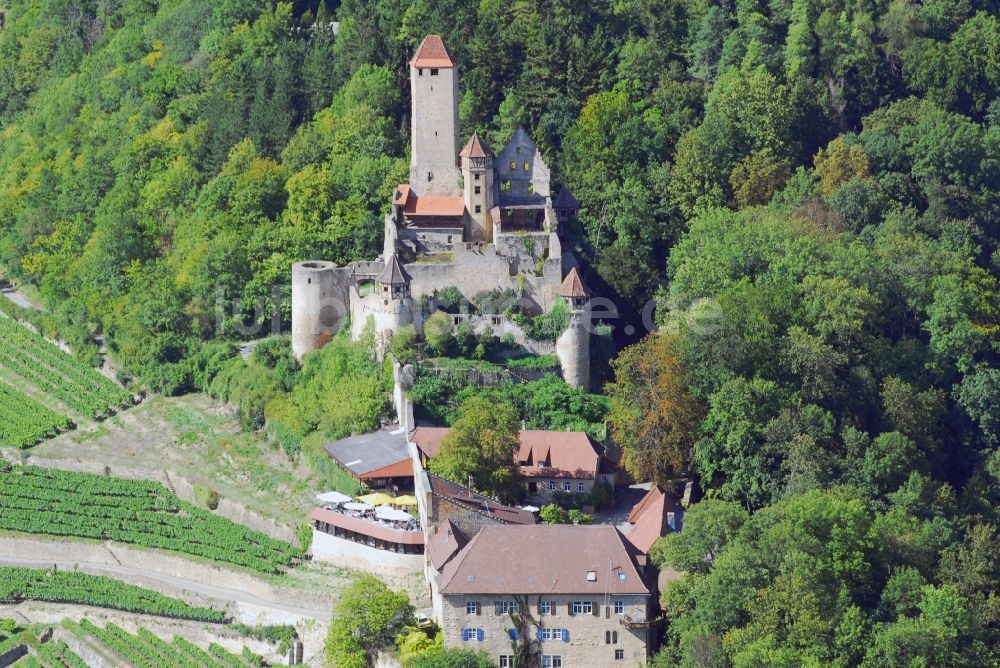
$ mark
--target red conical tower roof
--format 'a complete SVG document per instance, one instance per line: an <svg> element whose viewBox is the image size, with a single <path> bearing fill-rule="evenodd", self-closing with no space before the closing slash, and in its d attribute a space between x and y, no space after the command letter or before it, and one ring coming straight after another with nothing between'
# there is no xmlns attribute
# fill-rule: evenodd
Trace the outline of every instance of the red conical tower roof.
<svg viewBox="0 0 1000 668"><path fill-rule="evenodd" d="M573 267L560 286L557 290L557 295L569 298L584 298L590 296L590 291L584 283L578 272L576 267Z"/></svg>
<svg viewBox="0 0 1000 668"><path fill-rule="evenodd" d="M468 142L461 152L459 157L480 158L484 158L492 156L489 149L483 144L477 132L474 131Z"/></svg>
<svg viewBox="0 0 1000 668"><path fill-rule="evenodd" d="M450 68L455 66L456 62L445 45L443 39L438 35L427 35L417 49L413 58L410 62L413 67L428 68Z"/></svg>

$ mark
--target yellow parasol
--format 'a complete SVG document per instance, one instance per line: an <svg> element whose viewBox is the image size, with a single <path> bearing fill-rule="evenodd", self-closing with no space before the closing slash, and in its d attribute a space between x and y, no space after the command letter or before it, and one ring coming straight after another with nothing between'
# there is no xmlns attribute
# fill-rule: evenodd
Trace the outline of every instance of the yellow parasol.
<svg viewBox="0 0 1000 668"><path fill-rule="evenodd" d="M392 504L394 502L394 498L385 493L379 492L357 497L357 500L375 506L388 504Z"/></svg>
<svg viewBox="0 0 1000 668"><path fill-rule="evenodd" d="M417 499L412 495L404 495L395 498L392 502L392 505L397 506L417 506Z"/></svg>

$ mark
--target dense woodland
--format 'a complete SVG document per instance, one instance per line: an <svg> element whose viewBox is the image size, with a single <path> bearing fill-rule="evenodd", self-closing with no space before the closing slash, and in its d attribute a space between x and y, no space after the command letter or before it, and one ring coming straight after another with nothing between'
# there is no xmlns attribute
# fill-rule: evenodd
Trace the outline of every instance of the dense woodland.
<svg viewBox="0 0 1000 668"><path fill-rule="evenodd" d="M10 4L0 40L0 263L5 276L32 285L74 341L99 332L122 367L145 387L168 393L200 388L244 396L244 422L258 428L273 394L261 397L240 371L265 374L283 391L274 410L298 433L334 419L328 432L366 426L378 420L380 369L340 343L299 370L278 350L233 364L233 342L288 318L287 287L271 307L272 284L287 284L290 262L319 256L343 263L377 254L387 197L408 168L407 58L425 33L442 33L461 65L463 132L476 128L496 147L520 124L535 136L558 181L568 184L583 205L572 241L590 284L632 318L652 298L662 332L624 350L609 376L610 422L628 470L640 479L695 475L707 497L689 512L685 531L656 545L655 559L687 575L663 592L667 637L656 663L666 666L1000 666L1000 187L1000 9L991 0L441 0L356 0L275 4L262 0L28 0ZM330 412L337 392L362 404L355 414Z"/></svg>

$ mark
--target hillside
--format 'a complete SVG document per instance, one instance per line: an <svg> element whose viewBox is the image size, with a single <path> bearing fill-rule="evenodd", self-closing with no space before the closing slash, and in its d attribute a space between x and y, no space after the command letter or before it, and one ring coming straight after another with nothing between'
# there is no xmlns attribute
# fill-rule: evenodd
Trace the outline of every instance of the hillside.
<svg viewBox="0 0 1000 668"><path fill-rule="evenodd" d="M706 497L689 512L684 531L657 544L652 558L686 575L662 592L667 632L658 666L996 666L1000 634L1000 112L1000 10L992 0L642 0L603 1L305 0L289 3L192 0L27 0L12 4L0 35L0 275L31 287L66 331L100 334L128 382L166 395L201 389L238 403L244 428L271 426L289 456L317 450L309 438L374 428L386 401L382 370L366 352L341 340L297 367L281 341L245 362L234 359L237 342L289 328L289 265L313 257L345 263L380 253L382 221L394 185L406 179L409 138L407 60L426 33L442 34L460 67L463 140L474 130L497 147L521 124L533 135L553 173L581 202L579 222L566 234L595 293L614 300L625 319L612 321L619 350L607 375L608 419L627 471L641 481L693 476ZM422 384L439 419L454 413L459 390ZM594 400L562 394L554 403L597 414ZM642 316L657 320L659 335L626 334ZM62 428L54 419L21 438Z"/></svg>

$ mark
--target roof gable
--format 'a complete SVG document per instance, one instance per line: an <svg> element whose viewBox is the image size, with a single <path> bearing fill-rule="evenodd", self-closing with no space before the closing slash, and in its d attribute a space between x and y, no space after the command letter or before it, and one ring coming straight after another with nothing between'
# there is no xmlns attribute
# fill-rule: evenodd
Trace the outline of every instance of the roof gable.
<svg viewBox="0 0 1000 668"><path fill-rule="evenodd" d="M584 298L589 296L590 292L580 276L576 267L573 267L557 290L557 294L564 297L573 298Z"/></svg>
<svg viewBox="0 0 1000 668"><path fill-rule="evenodd" d="M479 158L491 157L491 153L481 140L477 131L473 133L466 145L460 153L460 157Z"/></svg>
<svg viewBox="0 0 1000 668"><path fill-rule="evenodd" d="M623 538L620 532L611 525L543 525L528 526L486 526L447 564L439 579L442 594L575 594L601 596L608 594L647 594L651 591L640 571L637 552Z"/></svg>
<svg viewBox="0 0 1000 668"><path fill-rule="evenodd" d="M653 486L647 493L632 509L627 520L632 526L625 535L626 539L640 551L646 553L659 538L673 531L668 522L668 513L682 512L673 496L669 495L660 486Z"/></svg>
<svg viewBox="0 0 1000 668"><path fill-rule="evenodd" d="M427 68L448 68L455 67L456 62L450 53L443 40L439 35L427 35L418 47L410 63L412 67Z"/></svg>
<svg viewBox="0 0 1000 668"><path fill-rule="evenodd" d="M379 276L377 280L383 284L404 284L410 281L411 277L402 266L398 259L397 255L394 253L389 259Z"/></svg>

